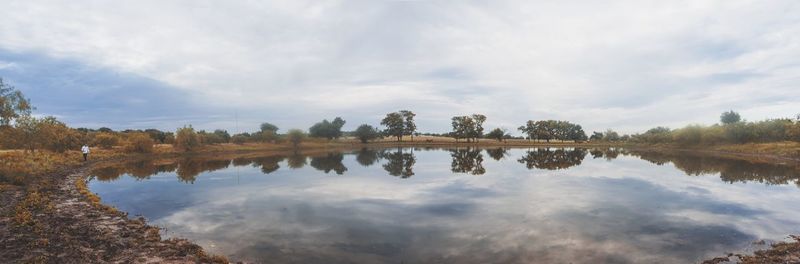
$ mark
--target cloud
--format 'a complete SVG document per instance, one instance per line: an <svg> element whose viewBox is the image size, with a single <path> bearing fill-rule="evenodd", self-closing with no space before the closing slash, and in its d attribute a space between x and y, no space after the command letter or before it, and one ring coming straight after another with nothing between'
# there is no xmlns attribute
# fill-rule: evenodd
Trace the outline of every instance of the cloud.
<svg viewBox="0 0 800 264"><path fill-rule="evenodd" d="M479 112L488 115L487 125L512 129L528 119L566 119L583 124L588 130L615 128L630 133L658 125L681 126L690 123L713 123L721 111L736 109L750 120L796 115L791 105L800 102L800 91L795 86L800 70L794 59L800 54L800 26L795 15L800 7L794 1L702 1L619 1L607 2L564 1L557 3L542 1L292 1L236 2L216 3L140 1L128 3L80 2L38 4L25 1L9 1L0 13L5 18L0 28L0 48L12 53L72 61L90 67L137 76L160 84L158 90L190 94L191 101L169 104L182 109L175 116L192 115L195 108L217 113L217 118L181 120L206 128L235 128L231 117L238 114L243 129L255 129L260 121L272 121L282 127L307 127L319 120L341 114L348 122L347 129L362 123L376 124L385 112L405 108L417 111L421 131L449 131L449 116ZM112 115L91 120L74 120L76 125L119 125ZM42 100L38 104L42 110L60 105L80 110L81 106L70 100L59 102ZM131 126L175 126L176 120L151 121L145 116ZM43 84L31 82L16 85L36 98ZM5 59L5 65L25 62ZM0 74L6 74L8 67L0 67ZM38 77L55 72L37 72Z"/></svg>

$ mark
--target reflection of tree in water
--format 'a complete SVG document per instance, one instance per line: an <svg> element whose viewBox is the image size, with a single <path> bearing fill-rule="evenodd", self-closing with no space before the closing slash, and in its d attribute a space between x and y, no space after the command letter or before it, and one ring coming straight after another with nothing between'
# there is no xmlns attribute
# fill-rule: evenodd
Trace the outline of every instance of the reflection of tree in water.
<svg viewBox="0 0 800 264"><path fill-rule="evenodd" d="M109 166L105 167L99 168L92 170L92 175L100 181L113 181L117 179L122 175L125 174L125 168L116 166Z"/></svg>
<svg viewBox="0 0 800 264"><path fill-rule="evenodd" d="M387 163L382 166L390 175L394 176L398 176L402 178L408 178L414 175L413 169L413 165L416 163L416 159L413 153L413 151L409 152L404 152L400 147L394 152L386 152L382 154L382 158L386 159Z"/></svg>
<svg viewBox="0 0 800 264"><path fill-rule="evenodd" d="M294 169L298 169L304 167L307 163L307 157L298 153L294 153L294 154L288 156L287 159L287 163L288 167Z"/></svg>
<svg viewBox="0 0 800 264"><path fill-rule="evenodd" d="M333 170L339 175L342 175L347 169L342 162L344 157L342 153L329 153L325 156L311 157L310 165L316 169L328 173Z"/></svg>
<svg viewBox="0 0 800 264"><path fill-rule="evenodd" d="M262 173L267 174L271 173L278 170L280 168L279 163L286 158L282 156L267 156L263 157L254 158L252 162L252 167L261 167Z"/></svg>
<svg viewBox="0 0 800 264"><path fill-rule="evenodd" d="M751 181L775 185L780 185L792 183L800 187L800 167L784 164L775 164L754 162L742 160L721 158L687 153L668 153L644 151L634 151L630 153L642 159L658 165L663 165L671 162L678 169L684 172L688 175L699 176L719 173L721 180L729 183L740 182L747 182Z"/></svg>
<svg viewBox="0 0 800 264"><path fill-rule="evenodd" d="M617 158L620 154L625 155L626 155L626 153L623 149L617 148L606 148L602 149L598 148L593 149L589 151L593 159L604 158L609 161Z"/></svg>
<svg viewBox="0 0 800 264"><path fill-rule="evenodd" d="M171 172L176 170L177 166L174 164L156 164L154 160L141 160L138 161L95 169L92 171L92 175L97 179L101 181L112 181L117 179L121 176L126 174L138 180L148 179L153 175L163 172Z"/></svg>
<svg viewBox="0 0 800 264"><path fill-rule="evenodd" d="M177 169L176 173L180 181L187 183L193 183L198 175L203 172L209 172L218 170L226 168L231 164L231 161L227 159L221 160L207 160L200 158L186 158L179 160Z"/></svg>
<svg viewBox="0 0 800 264"><path fill-rule="evenodd" d="M540 148L533 151L527 151L526 155L519 159L518 162L525 164L528 169L532 169L534 168L552 170L564 169L575 166L580 165L588 152L584 149L575 149L571 150L559 149L554 150L547 148Z"/></svg>
<svg viewBox="0 0 800 264"><path fill-rule="evenodd" d="M451 171L457 173L468 173L474 175L481 175L485 173L485 169L482 165L483 157L480 149L454 149L450 150L452 159L451 166Z"/></svg>
<svg viewBox="0 0 800 264"><path fill-rule="evenodd" d="M496 148L494 149L486 149L487 155L491 157L493 159L497 161L498 161L505 158L507 155L507 150L503 148Z"/></svg>
<svg viewBox="0 0 800 264"><path fill-rule="evenodd" d="M356 158L357 162L363 166L370 166L376 163L379 158L379 154L380 154L378 151L366 148L363 148L357 152L357 154Z"/></svg>

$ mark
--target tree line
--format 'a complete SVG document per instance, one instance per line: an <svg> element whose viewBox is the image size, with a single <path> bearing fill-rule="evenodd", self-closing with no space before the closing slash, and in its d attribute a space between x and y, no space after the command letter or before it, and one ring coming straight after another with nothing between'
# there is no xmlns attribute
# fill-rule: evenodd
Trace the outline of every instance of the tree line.
<svg viewBox="0 0 800 264"><path fill-rule="evenodd" d="M484 124L488 117L479 113L451 117L452 131L442 134L417 132L416 114L408 109L387 113L380 122L381 128L362 123L353 131L342 131L346 121L338 116L331 120L325 119L314 124L305 131L300 129L291 129L281 134L278 126L268 122L262 123L257 131L232 134L222 128L211 131L196 130L190 125L180 127L174 132L155 129L115 131L105 126L97 129L81 128L74 129L53 117L35 117L30 114L35 108L23 93L0 79L0 148L29 150L44 149L60 152L79 148L83 143L107 149L121 147L128 151L141 152L153 152L153 144L171 144L180 150L191 151L204 145L228 143L240 144L251 143L289 143L297 147L309 137L330 140L346 136L354 137L363 143L386 137L395 138L398 142L409 136L412 142L415 136L428 135L452 137L457 141L476 142L482 138L504 141L513 138L550 142L554 140L579 142L592 141L652 143L703 144L800 141L800 116L794 119L784 118L750 122L742 119L736 111L726 111L720 117L720 123L709 126L691 125L677 129L655 127L644 132L630 135L622 135L610 129L587 136L581 125L561 120L529 120L516 129L525 137L512 137L505 128L494 128L486 134Z"/></svg>

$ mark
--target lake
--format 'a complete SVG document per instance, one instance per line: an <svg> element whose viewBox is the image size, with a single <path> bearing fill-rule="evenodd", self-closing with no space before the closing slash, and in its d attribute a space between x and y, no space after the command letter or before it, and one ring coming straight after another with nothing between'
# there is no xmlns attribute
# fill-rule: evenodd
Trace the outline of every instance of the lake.
<svg viewBox="0 0 800 264"><path fill-rule="evenodd" d="M165 235L191 239L208 251L248 262L287 263L690 263L732 252L764 248L764 242L781 241L789 234L800 234L800 172L792 166L767 164L694 155L627 151L623 149L525 148L456 149L392 148L309 154L297 153L283 156L187 157L170 160L145 160L95 169L89 187L107 204L148 219L152 224L166 228Z"/></svg>

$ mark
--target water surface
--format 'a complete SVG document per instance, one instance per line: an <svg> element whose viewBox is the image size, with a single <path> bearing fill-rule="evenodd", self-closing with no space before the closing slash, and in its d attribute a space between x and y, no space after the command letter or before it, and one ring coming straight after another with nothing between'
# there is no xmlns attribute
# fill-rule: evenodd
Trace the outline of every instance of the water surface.
<svg viewBox="0 0 800 264"><path fill-rule="evenodd" d="M761 164L699 156L632 153L617 149L421 149L401 148L302 155L226 158L183 158L176 161L142 161L95 170L90 186L105 202L134 215L142 215L157 225L167 228L167 235L189 238L213 252L248 261L274 263L687 263L755 247L753 242L783 240L787 234L800 234L800 193L797 170L791 166Z"/></svg>

